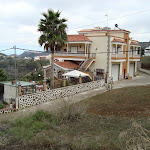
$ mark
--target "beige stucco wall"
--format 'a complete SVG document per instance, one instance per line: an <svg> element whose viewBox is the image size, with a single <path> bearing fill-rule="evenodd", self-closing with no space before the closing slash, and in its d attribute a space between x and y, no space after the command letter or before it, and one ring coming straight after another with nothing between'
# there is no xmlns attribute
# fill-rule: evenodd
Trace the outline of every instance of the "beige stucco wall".
<svg viewBox="0 0 150 150"><path fill-rule="evenodd" d="M123 33L115 32L109 32L109 34L108 32L109 36L117 37L124 38L124 33L122 32Z"/></svg>
<svg viewBox="0 0 150 150"><path fill-rule="evenodd" d="M90 52L92 53L96 53L96 59L94 63L90 66L90 70L96 74L96 72L94 72L94 69L104 69L106 73L107 63L107 53L103 53L103 54L99 52L105 52L103 51L107 52L107 43L108 37L106 36L95 37L93 36L88 36L88 37L92 42L91 46L90 47Z"/></svg>

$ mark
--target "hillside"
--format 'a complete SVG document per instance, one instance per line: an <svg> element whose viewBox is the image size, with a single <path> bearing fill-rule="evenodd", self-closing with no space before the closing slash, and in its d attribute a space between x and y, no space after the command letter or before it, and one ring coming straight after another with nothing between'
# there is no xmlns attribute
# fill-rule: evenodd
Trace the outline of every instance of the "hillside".
<svg viewBox="0 0 150 150"><path fill-rule="evenodd" d="M26 76L26 74L30 73L31 74L32 72L32 75L40 73L41 74L43 74L42 67L42 66L50 64L48 60L42 60L34 61L33 59L29 60L18 58L17 58L16 62L17 66L16 71L17 75L17 79L21 79ZM15 66L14 58L9 57L7 58L2 61L0 61L0 69L3 69L6 74L7 74L8 80L14 80L15 74L15 69L13 68L15 68L14 64ZM35 70L36 68L36 72Z"/></svg>
<svg viewBox="0 0 150 150"><path fill-rule="evenodd" d="M13 121L9 121L1 122L0 127L0 149L13 149L17 150L24 149L28 150L29 149L35 150L39 149L48 150L130 150L137 149L141 150L143 149L148 150L150 145L150 128L149 124L150 114L150 103L149 99L150 95L150 86L141 86L139 87L128 87L120 89L117 89L94 96L81 102L71 104L64 101L57 111L52 113L47 110L39 110L34 114L30 114L30 116L24 117L19 118Z"/></svg>
<svg viewBox="0 0 150 150"><path fill-rule="evenodd" d="M30 51L25 51L21 54L17 56L20 58L24 58L27 57L34 58L36 56L42 56L49 55L49 53L45 52L40 51L42 52Z"/></svg>
<svg viewBox="0 0 150 150"><path fill-rule="evenodd" d="M150 41L148 42L139 42L139 43L141 46L141 48L145 49L145 48L150 46Z"/></svg>

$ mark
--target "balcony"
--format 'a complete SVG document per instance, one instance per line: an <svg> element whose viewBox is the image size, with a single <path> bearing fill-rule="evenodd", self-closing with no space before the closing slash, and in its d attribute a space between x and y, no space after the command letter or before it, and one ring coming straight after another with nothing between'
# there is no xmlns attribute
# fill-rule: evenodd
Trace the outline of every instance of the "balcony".
<svg viewBox="0 0 150 150"><path fill-rule="evenodd" d="M95 58L96 56L96 54L94 53L89 53L91 54L82 52L73 53L69 52L68 53L64 51L62 52L60 52L54 53L54 57L57 58L61 58L69 60L79 59L83 59L84 60L90 58Z"/></svg>
<svg viewBox="0 0 150 150"><path fill-rule="evenodd" d="M125 62L126 60L126 54L119 54L115 53L117 54L112 54L111 57L111 62Z"/></svg>
<svg viewBox="0 0 150 150"><path fill-rule="evenodd" d="M129 61L140 61L141 56L138 54L129 54Z"/></svg>
<svg viewBox="0 0 150 150"><path fill-rule="evenodd" d="M126 54L119 54L115 53L117 54L113 54L112 53L111 58L116 58L114 59L119 58L126 58Z"/></svg>
<svg viewBox="0 0 150 150"><path fill-rule="evenodd" d="M129 58L138 58L139 59L140 58L140 54L129 54Z"/></svg>
<svg viewBox="0 0 150 150"><path fill-rule="evenodd" d="M59 52L54 54L54 57L57 58L61 58L65 59L66 58L68 60L79 59L83 60L87 59L88 55L88 54L83 53L85 52L81 52L74 53L68 52L68 53L64 51L63 52Z"/></svg>

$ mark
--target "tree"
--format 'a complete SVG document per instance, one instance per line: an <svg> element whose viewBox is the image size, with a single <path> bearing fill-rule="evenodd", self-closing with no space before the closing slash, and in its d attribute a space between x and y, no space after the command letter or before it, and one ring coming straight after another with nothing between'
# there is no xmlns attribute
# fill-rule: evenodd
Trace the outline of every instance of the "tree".
<svg viewBox="0 0 150 150"><path fill-rule="evenodd" d="M38 26L38 31L42 32L41 33L41 37L40 35L38 43L39 41L40 46L43 46L44 44L44 50L49 51L51 51L52 55L51 53L51 89L55 88L54 87L54 50L59 51L64 45L67 40L67 35L66 31L67 25L65 23L67 20L63 18L61 20L60 17L61 11L60 13L58 9L57 13L52 10L48 10L47 15L46 13L42 13L44 19L40 19L40 22Z"/></svg>
<svg viewBox="0 0 150 150"><path fill-rule="evenodd" d="M7 76L1 68L0 70L0 81L6 81L7 80Z"/></svg>

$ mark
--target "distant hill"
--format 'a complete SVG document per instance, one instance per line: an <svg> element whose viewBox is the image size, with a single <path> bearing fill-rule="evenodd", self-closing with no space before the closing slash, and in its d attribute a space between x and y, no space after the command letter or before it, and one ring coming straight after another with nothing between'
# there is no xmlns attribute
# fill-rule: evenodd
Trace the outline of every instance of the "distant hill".
<svg viewBox="0 0 150 150"><path fill-rule="evenodd" d="M41 56L45 55L43 56L50 54L46 52L44 52L40 51L42 52L30 51L26 51L21 54L17 56L20 58L24 58L27 57L34 58L36 56L40 56L43 55Z"/></svg>
<svg viewBox="0 0 150 150"><path fill-rule="evenodd" d="M150 41L148 42L139 42L139 43L144 50L145 48L150 46Z"/></svg>
<svg viewBox="0 0 150 150"><path fill-rule="evenodd" d="M0 61L6 58L8 56L6 54L0 53Z"/></svg>
<svg viewBox="0 0 150 150"><path fill-rule="evenodd" d="M3 56L8 56L6 54L0 53L0 57Z"/></svg>

